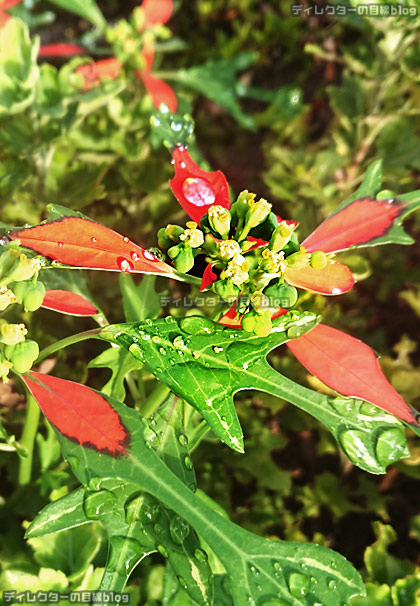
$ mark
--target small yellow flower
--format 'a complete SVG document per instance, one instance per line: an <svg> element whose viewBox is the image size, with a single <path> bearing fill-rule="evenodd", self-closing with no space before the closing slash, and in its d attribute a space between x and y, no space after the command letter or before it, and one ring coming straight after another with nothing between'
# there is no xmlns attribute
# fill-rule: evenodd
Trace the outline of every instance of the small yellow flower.
<svg viewBox="0 0 420 606"><path fill-rule="evenodd" d="M233 259L237 255L239 255L241 251L240 245L234 240L227 240L218 243L218 252L220 257L224 260L228 260Z"/></svg>

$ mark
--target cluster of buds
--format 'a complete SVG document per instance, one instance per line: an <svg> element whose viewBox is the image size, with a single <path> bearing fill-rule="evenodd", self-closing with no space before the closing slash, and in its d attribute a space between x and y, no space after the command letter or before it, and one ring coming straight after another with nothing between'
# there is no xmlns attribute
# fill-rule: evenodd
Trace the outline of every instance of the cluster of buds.
<svg viewBox="0 0 420 606"><path fill-rule="evenodd" d="M229 210L219 205L213 205L202 218L199 226L194 222L187 223L186 229L175 225L169 225L158 232L158 245L166 251L178 271L185 273L193 268L195 257L200 254L204 255L212 277L202 283L202 289L209 287L229 304L236 303L238 313L241 317L242 328L265 337L272 328L271 317L281 308L292 308L298 300L297 289L287 283L285 275L287 268L303 268L309 265L319 270L327 264L327 256L321 252L308 253L299 243L295 231L296 224L279 220L271 209L271 205L264 199L256 200L256 195L244 190Z"/></svg>
<svg viewBox="0 0 420 606"><path fill-rule="evenodd" d="M29 258L19 250L19 246L15 243L10 243L0 256L0 312L4 311L11 305L18 303L23 304L26 311L34 311L42 305L45 293L45 287L38 279L38 275L41 265L39 258ZM38 344L34 341L26 339L27 330L24 324L9 323L2 317L0 323L0 379L7 383L9 371L13 368L16 372L28 372L39 353Z"/></svg>

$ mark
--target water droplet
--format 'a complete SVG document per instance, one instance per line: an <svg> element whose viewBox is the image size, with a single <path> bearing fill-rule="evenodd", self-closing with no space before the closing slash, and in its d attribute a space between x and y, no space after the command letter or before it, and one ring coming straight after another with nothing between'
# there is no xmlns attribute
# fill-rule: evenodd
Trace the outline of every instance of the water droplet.
<svg viewBox="0 0 420 606"><path fill-rule="evenodd" d="M188 470L192 470L193 468L193 464L191 458L188 456L187 456L184 458L184 462L185 466Z"/></svg>
<svg viewBox="0 0 420 606"><path fill-rule="evenodd" d="M178 335L173 341L173 344L176 349L181 350L179 349L183 350L187 349L184 340L182 336Z"/></svg>
<svg viewBox="0 0 420 606"><path fill-rule="evenodd" d="M166 558L168 558L169 554L167 549L162 545L157 545L157 548L158 552Z"/></svg>
<svg viewBox="0 0 420 606"><path fill-rule="evenodd" d="M366 444L367 434L359 430L345 430L339 436L339 440L347 456L353 461L358 461L363 460L367 463L375 465L375 462Z"/></svg>
<svg viewBox="0 0 420 606"><path fill-rule="evenodd" d="M91 491L97 491L101 489L103 482L103 478L101 477L94 477L89 480L88 485L88 489Z"/></svg>
<svg viewBox="0 0 420 606"><path fill-rule="evenodd" d="M260 572L257 567L256 567L252 565L251 564L250 569L251 573L256 577L258 577L260 574Z"/></svg>
<svg viewBox="0 0 420 606"><path fill-rule="evenodd" d="M164 531L164 529L162 525L158 523L154 525L153 529L156 534L162 534Z"/></svg>
<svg viewBox="0 0 420 606"><path fill-rule="evenodd" d="M350 398L331 397L327 399L329 403L341 416L348 417L352 417L357 411L354 400Z"/></svg>
<svg viewBox="0 0 420 606"><path fill-rule="evenodd" d="M215 346L213 348L214 353L218 354L219 353L223 352L223 347Z"/></svg>
<svg viewBox="0 0 420 606"><path fill-rule="evenodd" d="M310 583L309 578L302 574L294 572L289 575L288 581L290 592L294 597L300 597L305 596L309 588Z"/></svg>
<svg viewBox="0 0 420 606"><path fill-rule="evenodd" d="M51 263L52 268L53 267L57 267L56 268L62 267L62 263L57 260L53 260Z"/></svg>
<svg viewBox="0 0 420 606"><path fill-rule="evenodd" d="M280 563L278 562L274 562L273 565L274 570L277 572L278 572L282 571L282 567Z"/></svg>
<svg viewBox="0 0 420 606"><path fill-rule="evenodd" d="M165 348L164 347L160 347L159 349L159 353L162 355L166 355L166 353L167 353Z"/></svg>
<svg viewBox="0 0 420 606"><path fill-rule="evenodd" d="M105 490L101 490L94 492L86 491L84 498L83 505L86 516L90 519L95 520L100 518L105 513L113 510L117 504L117 498L111 491Z"/></svg>
<svg viewBox="0 0 420 606"><path fill-rule="evenodd" d="M159 440L158 436L155 431L151 428L147 426L144 430L144 437L146 444L146 446L151 447L157 447Z"/></svg>
<svg viewBox="0 0 420 606"><path fill-rule="evenodd" d="M140 255L135 251L130 251L130 256L133 261L139 261L140 259Z"/></svg>
<svg viewBox="0 0 420 606"><path fill-rule="evenodd" d="M120 271L129 273L133 271L134 267L133 263L127 259L123 257L118 257L116 261L118 267Z"/></svg>
<svg viewBox="0 0 420 606"><path fill-rule="evenodd" d="M175 515L171 520L169 526L170 534L172 539L176 544L181 545L185 540L189 534L190 530L190 526L181 516Z"/></svg>
<svg viewBox="0 0 420 606"><path fill-rule="evenodd" d="M58 242L58 245L61 249L64 245L63 242Z"/></svg>
<svg viewBox="0 0 420 606"><path fill-rule="evenodd" d="M337 584L335 580L330 580L328 583L328 588L331 590L336 590L337 588Z"/></svg>
<svg viewBox="0 0 420 606"><path fill-rule="evenodd" d="M196 206L208 206L214 203L215 199L215 192L208 182L201 178L188 178L183 182L182 190L185 197L188 201Z"/></svg>
<svg viewBox="0 0 420 606"><path fill-rule="evenodd" d="M146 260L153 262L158 262L162 260L163 259L163 255L161 251L157 248L156 247L152 247L143 251L143 255Z"/></svg>
<svg viewBox="0 0 420 606"><path fill-rule="evenodd" d="M178 576L177 579L179 583L183 589L187 589L188 587L186 580L181 576Z"/></svg>
<svg viewBox="0 0 420 606"><path fill-rule="evenodd" d="M123 239L124 242L127 243L129 242L129 238L126 236L124 236Z"/></svg>
<svg viewBox="0 0 420 606"><path fill-rule="evenodd" d="M153 342L158 344L162 342L162 339L157 335L153 335L152 340Z"/></svg>
<svg viewBox="0 0 420 606"><path fill-rule="evenodd" d="M94 243L96 243L97 240L96 237L91 237L91 241Z"/></svg>
<svg viewBox="0 0 420 606"><path fill-rule="evenodd" d="M179 443L183 446L187 446L188 442L188 439L186 435L184 434L180 434L178 438Z"/></svg>
<svg viewBox="0 0 420 606"><path fill-rule="evenodd" d="M153 497L145 492L134 496L127 501L125 507L126 522L129 524L139 521L145 524L153 524L157 522L161 515L161 508L158 501Z"/></svg>
<svg viewBox="0 0 420 606"><path fill-rule="evenodd" d="M197 352L192 352L192 357L196 360L198 360L200 358L200 354Z"/></svg>
<svg viewBox="0 0 420 606"><path fill-rule="evenodd" d="M132 343L129 347L129 352L136 358L142 360L144 356L142 349L137 343Z"/></svg>
<svg viewBox="0 0 420 606"><path fill-rule="evenodd" d="M342 290L339 288L333 288L331 292L332 292L333 295L338 295L342 293Z"/></svg>
<svg viewBox="0 0 420 606"><path fill-rule="evenodd" d="M408 456L406 450L406 446L403 429L395 427L396 428L391 428L384 431L379 435L376 446L376 454L379 461L384 467L398 460L404 456Z"/></svg>
<svg viewBox="0 0 420 606"><path fill-rule="evenodd" d="M164 321L168 324L172 324L176 323L176 322L175 318L171 316L168 316L164 318Z"/></svg>
<svg viewBox="0 0 420 606"><path fill-rule="evenodd" d="M197 548L194 553L195 558L200 562L204 563L208 561L208 557L207 553L203 550L199 548Z"/></svg>
<svg viewBox="0 0 420 606"><path fill-rule="evenodd" d="M360 409L360 413L364 415L372 417L377 416L378 412L379 412L378 407L366 402L362 402Z"/></svg>
<svg viewBox="0 0 420 606"><path fill-rule="evenodd" d="M257 606L288 606L288 604L274 595L268 595L261 597L257 602Z"/></svg>
<svg viewBox="0 0 420 606"><path fill-rule="evenodd" d="M210 334L214 332L214 323L207 318L198 316L191 316L181 320L180 325L181 329L185 332L191 335L202 334Z"/></svg>
<svg viewBox="0 0 420 606"><path fill-rule="evenodd" d="M112 536L110 539L110 548L108 565L111 570L115 570L120 574L125 576L131 571L139 560L144 554L144 549L137 541L131 538L116 536Z"/></svg>

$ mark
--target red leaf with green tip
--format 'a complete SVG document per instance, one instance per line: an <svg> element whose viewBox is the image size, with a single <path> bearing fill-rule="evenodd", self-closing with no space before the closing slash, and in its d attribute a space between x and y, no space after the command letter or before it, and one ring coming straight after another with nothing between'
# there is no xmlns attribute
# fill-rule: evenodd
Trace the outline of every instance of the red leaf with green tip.
<svg viewBox="0 0 420 606"><path fill-rule="evenodd" d="M202 279L200 287L200 291L206 290L205 289L217 280L217 275L213 270L213 264L209 263L206 267L203 273Z"/></svg>
<svg viewBox="0 0 420 606"><path fill-rule="evenodd" d="M142 29L152 27L157 24L165 24L171 16L173 11L173 0L144 0L141 7L144 11L145 19Z"/></svg>
<svg viewBox="0 0 420 606"><path fill-rule="evenodd" d="M173 157L175 172L175 176L170 182L171 188L175 196L178 200L191 219L199 224L202 217L214 203L228 209L230 208L230 200L228 184L224 175L221 171L209 172L202 169L192 160L186 147L180 146L173 150Z"/></svg>
<svg viewBox="0 0 420 606"><path fill-rule="evenodd" d="M354 279L349 267L337 262L328 262L326 266L322 269L315 269L309 265L303 268L299 268L287 267L284 275L288 283L298 288L325 295L338 295L348 291L354 286Z"/></svg>
<svg viewBox="0 0 420 606"><path fill-rule="evenodd" d="M71 291L55 289L46 291L42 305L42 307L62 313L78 316L91 316L98 313L98 309L82 296Z"/></svg>
<svg viewBox="0 0 420 606"><path fill-rule="evenodd" d="M313 330L303 336L288 341L287 345L291 351L306 369L328 386L343 395L362 399L379 407L407 422L419 426L416 411L408 405L389 383L383 374L373 350L364 343L336 329L319 323Z"/></svg>
<svg viewBox="0 0 420 606"><path fill-rule="evenodd" d="M41 56L70 56L78 54L85 54L86 52L82 46L74 44L62 43L58 43L54 44L49 44L41 46L38 55Z"/></svg>
<svg viewBox="0 0 420 606"><path fill-rule="evenodd" d="M326 253L335 252L351 248L391 242L398 242L401 238L401 224L403 217L417 208L415 204L403 203L395 199L389 199L375 200L369 196L351 202L327 218L303 243L308 252L319 250Z"/></svg>
<svg viewBox="0 0 420 606"><path fill-rule="evenodd" d="M168 265L118 233L98 223L82 218L71 216L37 226L10 232L9 237L14 240L19 240L21 245L52 259L67 265L90 269L157 274L174 274L174 269Z"/></svg>
<svg viewBox="0 0 420 606"><path fill-rule="evenodd" d="M130 440L130 435L122 423L119 416L102 395L80 384L66 380L35 372L29 372L30 377L24 376L23 378L28 388L50 422L66 437L84 447L90 448L107 454L115 458L121 455L127 456L127 450Z"/></svg>
<svg viewBox="0 0 420 606"><path fill-rule="evenodd" d="M178 103L177 98L172 88L165 82L159 78L149 73L145 72L136 71L136 76L142 80L148 93L151 97L154 106L159 109L162 104L166 105L172 113L176 112Z"/></svg>
<svg viewBox="0 0 420 606"><path fill-rule="evenodd" d="M110 58L98 61L81 65L75 71L84 78L83 88L87 90L98 84L102 78L109 79L115 79L121 71L122 67L121 61L115 58Z"/></svg>

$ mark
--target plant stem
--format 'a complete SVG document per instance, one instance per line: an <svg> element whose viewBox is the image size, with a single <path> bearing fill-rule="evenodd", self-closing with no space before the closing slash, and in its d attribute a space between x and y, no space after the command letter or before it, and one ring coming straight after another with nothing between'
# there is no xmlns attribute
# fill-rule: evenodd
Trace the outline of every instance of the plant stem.
<svg viewBox="0 0 420 606"><path fill-rule="evenodd" d="M207 434L210 430L210 426L208 424L206 420L202 420L199 424L195 429L189 441L189 448L190 454L198 447L202 440Z"/></svg>
<svg viewBox="0 0 420 606"><path fill-rule="evenodd" d="M31 477L33 454L35 439L38 427L40 415L40 409L37 403L31 394L27 391L27 407L25 421L22 436L20 442L21 446L25 448L27 452L27 457L20 460L18 475L18 486L24 486L30 483Z"/></svg>
<svg viewBox="0 0 420 606"><path fill-rule="evenodd" d="M141 403L140 410L141 414L145 417L149 417L163 402L170 393L170 389L163 382L159 382L155 388L147 398Z"/></svg>
<svg viewBox="0 0 420 606"><path fill-rule="evenodd" d="M61 349L76 343L86 340L90 338L98 338L102 329L98 328L87 331L82 332L75 335L70 336L55 342L41 351L35 363L39 363L50 355Z"/></svg>

